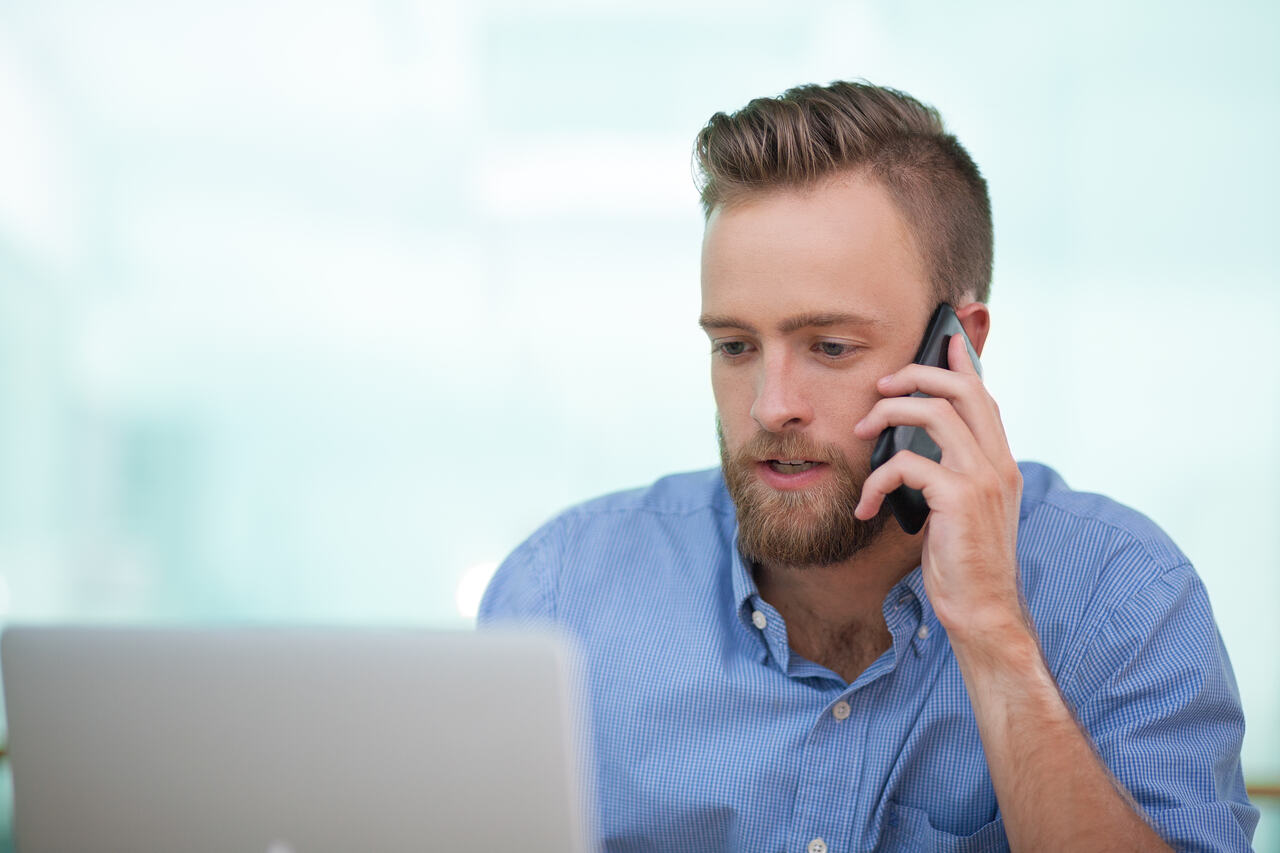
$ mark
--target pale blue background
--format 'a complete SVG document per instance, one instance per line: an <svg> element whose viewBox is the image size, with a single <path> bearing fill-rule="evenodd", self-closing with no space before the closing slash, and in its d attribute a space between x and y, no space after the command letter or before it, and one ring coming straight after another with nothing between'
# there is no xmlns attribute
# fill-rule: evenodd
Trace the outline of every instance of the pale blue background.
<svg viewBox="0 0 1280 853"><path fill-rule="evenodd" d="M1280 524L1280 369L1277 364L1280 89L1280 13L1273 4L929 2L574 2L182 3L0 2L0 609L7 620L248 620L467 625L457 593L473 602L489 565L565 504L716 461L705 342L695 325L700 214L690 176L690 141L710 114L799 83L858 76L900 87L936 104L983 168L993 192L998 246L986 371L1018 456L1051 462L1077 487L1105 492L1145 510L1174 535L1206 578L1249 714L1246 773L1259 781L1280 778ZM1280 850L1280 824L1273 806L1259 831L1258 849Z"/></svg>

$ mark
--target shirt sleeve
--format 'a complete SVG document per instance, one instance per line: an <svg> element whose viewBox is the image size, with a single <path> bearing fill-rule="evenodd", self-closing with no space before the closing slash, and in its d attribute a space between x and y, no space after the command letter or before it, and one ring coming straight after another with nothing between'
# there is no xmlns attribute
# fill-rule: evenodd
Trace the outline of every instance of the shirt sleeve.
<svg viewBox="0 0 1280 853"><path fill-rule="evenodd" d="M1077 713L1082 724L1093 737L1102 760L1145 811L1149 820L1166 841L1180 851L1248 851L1259 814L1246 797L1240 761L1244 720L1236 682L1203 585L1190 565L1182 564L1164 573L1120 604L1096 634L1067 696L1078 696Z"/></svg>
<svg viewBox="0 0 1280 853"><path fill-rule="evenodd" d="M515 549L498 568L486 589L478 613L477 623L481 628L504 625L526 625L545 624L555 620L552 578L554 574L556 529L553 522L540 530Z"/></svg>

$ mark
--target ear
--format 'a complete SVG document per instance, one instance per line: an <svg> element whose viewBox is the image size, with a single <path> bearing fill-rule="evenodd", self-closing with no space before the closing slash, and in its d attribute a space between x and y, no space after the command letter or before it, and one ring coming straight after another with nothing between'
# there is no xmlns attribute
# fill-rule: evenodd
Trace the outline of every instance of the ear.
<svg viewBox="0 0 1280 853"><path fill-rule="evenodd" d="M990 315L988 307L983 303L973 301L956 308L956 314L977 353L981 356L990 327Z"/></svg>

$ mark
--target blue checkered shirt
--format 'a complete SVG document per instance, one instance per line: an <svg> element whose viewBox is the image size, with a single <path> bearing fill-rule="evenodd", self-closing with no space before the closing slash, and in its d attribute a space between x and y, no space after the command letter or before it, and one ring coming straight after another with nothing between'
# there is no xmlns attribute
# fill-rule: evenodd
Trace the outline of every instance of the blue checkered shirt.
<svg viewBox="0 0 1280 853"><path fill-rule="evenodd" d="M852 683L791 651L781 614L762 599L737 550L735 512L718 470L666 477L649 488L604 497L568 511L539 530L503 563L485 594L480 624L551 621L575 636L585 657L594 743L599 833L607 851L990 851L1008 847L969 699L945 632L926 598L919 566L892 588L882 607L893 645ZM1018 552L1023 587L1051 672L1112 773L1131 792L1157 830L1178 850L1247 850L1258 815L1245 796L1239 757L1244 726L1237 686L1202 584L1186 558L1150 520L1101 496L1074 492L1048 467L1025 463Z"/></svg>

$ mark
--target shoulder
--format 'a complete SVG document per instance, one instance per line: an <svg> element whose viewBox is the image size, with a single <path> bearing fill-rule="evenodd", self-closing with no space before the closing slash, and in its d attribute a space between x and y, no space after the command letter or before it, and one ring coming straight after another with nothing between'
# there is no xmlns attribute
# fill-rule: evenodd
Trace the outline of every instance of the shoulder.
<svg viewBox="0 0 1280 853"><path fill-rule="evenodd" d="M1023 493L1018 536L1018 552L1024 590L1035 616L1050 616L1035 609L1054 611L1052 618L1089 608L1096 611L1118 605L1142 589L1173 575L1198 581L1187 557L1158 525L1143 514L1103 495L1072 490L1054 470L1038 463L1021 463Z"/></svg>
<svg viewBox="0 0 1280 853"><path fill-rule="evenodd" d="M1018 554L1024 592L1051 667L1060 680L1070 678L1099 634L1108 626L1129 623L1137 635L1144 630L1136 623L1147 623L1176 608L1188 606L1204 611L1204 630L1215 630L1203 586L1188 558L1158 525L1141 513L1104 496L1072 490L1054 470L1037 463L1021 463L1024 485L1018 540Z"/></svg>
<svg viewBox="0 0 1280 853"><path fill-rule="evenodd" d="M662 478L648 486L615 492L582 502L559 513L536 530L521 547L565 549L589 535L624 536L637 534L668 519L677 519L693 516L733 516L733 504L728 496L719 468L674 474Z"/></svg>
<svg viewBox="0 0 1280 853"><path fill-rule="evenodd" d="M1039 553L1059 552L1079 562L1101 557L1121 549L1130 549L1142 554L1147 571L1158 573L1187 563L1187 558L1162 529L1145 515L1106 496L1072 490L1055 470L1039 463L1024 462L1019 465L1024 480L1019 535Z"/></svg>
<svg viewBox="0 0 1280 853"><path fill-rule="evenodd" d="M691 564L706 566L717 562L731 545L735 521L733 506L718 468L667 476L646 487L604 495L569 508L540 527L503 562L490 585L481 608L482 623L505 612L533 612L547 619L562 617L569 600L598 601L602 598L649 592L668 578L690 583L697 574L687 571Z"/></svg>
<svg viewBox="0 0 1280 853"><path fill-rule="evenodd" d="M719 468L674 474L661 478L649 486L612 493L582 503L567 510L553 520L551 524L612 524L628 516L679 516L707 512L720 513L733 511L732 504L725 489Z"/></svg>

